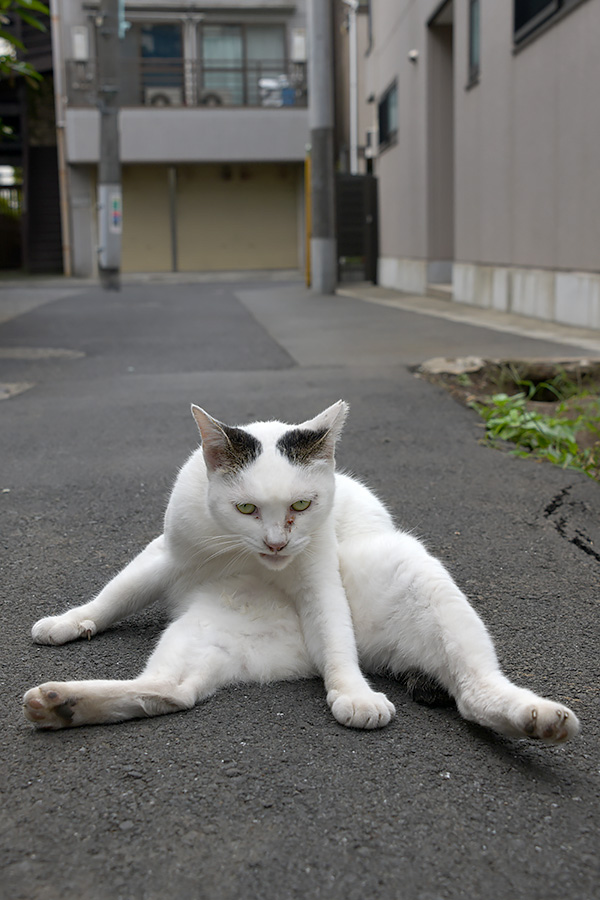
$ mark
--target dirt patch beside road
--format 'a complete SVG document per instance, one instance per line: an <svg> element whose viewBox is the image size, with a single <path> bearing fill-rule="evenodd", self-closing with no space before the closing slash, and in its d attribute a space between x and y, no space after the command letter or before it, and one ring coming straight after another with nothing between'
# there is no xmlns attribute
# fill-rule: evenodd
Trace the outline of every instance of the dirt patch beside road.
<svg viewBox="0 0 600 900"><path fill-rule="evenodd" d="M484 411L496 407L500 413L495 421L501 421L503 414L507 427L499 433L502 448L509 441L509 448L521 447L523 456L532 451L533 445L527 442L524 430L521 441L517 425L526 421L535 435L535 428L560 430L560 421L573 428L573 439L582 455L587 461L583 471L600 482L600 360L574 359L486 360L474 357L466 357L461 359L438 358L427 361L414 370L416 376L443 387L461 404ZM571 450L559 457L547 453L547 458L566 467L580 467ZM509 419L512 415L515 427L511 429ZM536 447L534 455L542 455ZM517 401L519 394L524 399Z"/></svg>

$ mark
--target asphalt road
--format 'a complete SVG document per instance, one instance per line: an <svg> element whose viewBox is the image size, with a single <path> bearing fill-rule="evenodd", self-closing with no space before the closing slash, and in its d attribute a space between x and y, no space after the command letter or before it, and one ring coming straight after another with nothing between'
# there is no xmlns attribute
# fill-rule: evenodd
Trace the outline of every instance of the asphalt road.
<svg viewBox="0 0 600 900"><path fill-rule="evenodd" d="M2 590L1 658L3 667L0 897L7 900L231 900L303 900L307 898L438 900L449 898L586 898L599 897L599 560L589 539L598 530L599 487L580 475L510 457L482 446L479 419L439 389L411 375L408 366L438 355L573 356L577 351L562 346L339 297L313 297L296 284L129 285L116 295L93 288L58 288L0 324L0 383L34 385L0 403ZM159 531L170 484L198 437L188 407L194 401L229 423L273 417L300 422L341 397L351 402L351 414L338 457L340 465L359 474L386 499L400 523L426 539L431 550L443 558L489 625L507 674L524 685L572 705L582 719L583 733L572 745L552 748L500 738L462 721L454 709L431 709L409 702L400 685L374 679L396 704L399 716L385 731L364 733L343 729L329 715L320 682L233 687L188 713L55 733L37 733L22 718L19 701L25 689L46 680L136 675L166 621L160 609L145 612L91 640L56 648L35 646L29 637L32 621L85 600Z"/></svg>

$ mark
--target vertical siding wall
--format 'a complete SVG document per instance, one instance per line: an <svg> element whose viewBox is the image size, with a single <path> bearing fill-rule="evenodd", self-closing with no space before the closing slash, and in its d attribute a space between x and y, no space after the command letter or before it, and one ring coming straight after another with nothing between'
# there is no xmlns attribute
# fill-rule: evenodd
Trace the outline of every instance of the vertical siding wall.
<svg viewBox="0 0 600 900"><path fill-rule="evenodd" d="M398 87L398 136L396 144L388 148L378 156L375 167L380 183L380 281L406 290L423 291L425 287L425 263L427 252L426 183L426 80L423 76L423 42L425 36L422 3L397 0L393 3L373 3L373 49L366 59L366 94L375 96L375 118L377 101L396 78ZM421 57L416 65L409 62L408 55L413 48L421 48Z"/></svg>
<svg viewBox="0 0 600 900"><path fill-rule="evenodd" d="M450 234L454 245L453 288L457 300L600 329L600 99L600 1L584 2L514 53L512 33L512 2L481 2L481 62L479 83L468 87L468 2L453 0L454 101L452 114L454 160L446 159L446 172L453 171L453 197L443 198L448 186L438 139L447 100L435 84L441 32L426 26L439 2L403 2L374 4L374 43L367 60L367 92L379 99L394 78L398 78L398 143L380 153L375 169L380 179L381 215L380 282L389 286L417 292L427 291L427 264L444 256ZM418 63L410 64L407 55L412 48L419 51ZM451 211L454 229L442 223Z"/></svg>
<svg viewBox="0 0 600 900"><path fill-rule="evenodd" d="M512 52L512 3L481 3L481 82L468 92L458 78L456 85L456 107L457 259L491 264L591 270L600 270L600 177L600 104L597 91L600 83L600 3L591 1L583 4L516 54ZM458 64L464 68L467 52L466 4L456 3L455 35Z"/></svg>

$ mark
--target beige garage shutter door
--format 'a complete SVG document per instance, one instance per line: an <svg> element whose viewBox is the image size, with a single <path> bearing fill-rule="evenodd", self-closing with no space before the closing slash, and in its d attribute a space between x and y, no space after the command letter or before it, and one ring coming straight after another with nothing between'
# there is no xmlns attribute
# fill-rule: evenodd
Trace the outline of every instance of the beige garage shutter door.
<svg viewBox="0 0 600 900"><path fill-rule="evenodd" d="M207 164L170 167L163 165L123 165L123 251L122 268L124 272L215 271L269 269L294 269L298 267L298 210L301 172L299 166L287 164Z"/></svg>
<svg viewBox="0 0 600 900"><path fill-rule="evenodd" d="M252 164L245 165L227 165L177 166L177 224L178 270L185 271L297 268L298 263L297 207L298 199L298 167L287 165Z"/></svg>
<svg viewBox="0 0 600 900"><path fill-rule="evenodd" d="M123 165L122 171L123 213L122 272L168 272L172 270L168 167L163 165Z"/></svg>

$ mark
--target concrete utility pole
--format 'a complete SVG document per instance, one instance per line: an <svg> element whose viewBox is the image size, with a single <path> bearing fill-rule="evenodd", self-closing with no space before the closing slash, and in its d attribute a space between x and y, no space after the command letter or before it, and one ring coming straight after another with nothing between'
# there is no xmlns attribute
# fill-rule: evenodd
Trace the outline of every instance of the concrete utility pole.
<svg viewBox="0 0 600 900"><path fill-rule="evenodd" d="M100 0L96 23L98 31L98 105L100 113L100 147L98 173L99 240L98 259L100 282L105 290L120 290L121 239L122 233L122 205L118 115L119 109L118 87L119 81L119 0Z"/></svg>
<svg viewBox="0 0 600 900"><path fill-rule="evenodd" d="M309 47L308 71L309 81L309 113L311 152L311 177L312 233L310 245L311 255L312 289L316 292L326 294L334 293L337 281L337 260L335 228L334 128L332 21L332 6L330 0L309 0L308 11Z"/></svg>

